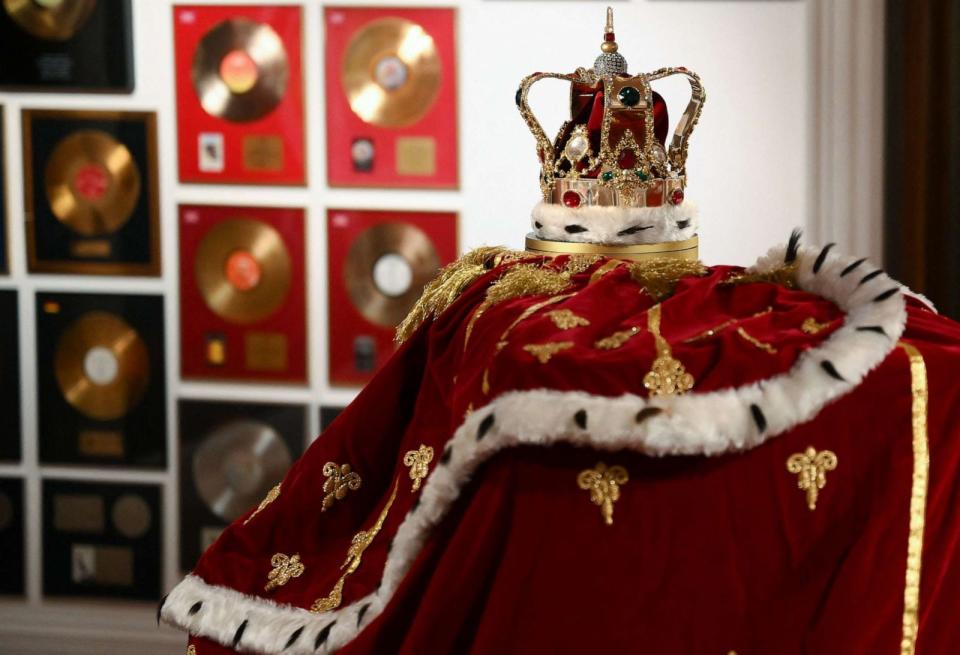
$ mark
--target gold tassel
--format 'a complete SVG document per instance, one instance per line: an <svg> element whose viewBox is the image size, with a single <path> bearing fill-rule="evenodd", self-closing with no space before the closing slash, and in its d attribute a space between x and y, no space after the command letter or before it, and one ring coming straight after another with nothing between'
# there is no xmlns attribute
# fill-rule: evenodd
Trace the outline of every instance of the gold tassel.
<svg viewBox="0 0 960 655"><path fill-rule="evenodd" d="M707 272L707 268L702 262L678 259L661 258L632 263L629 270L634 281L641 285L648 294L655 300L659 302L672 295L679 279L688 276L704 276Z"/></svg>
<svg viewBox="0 0 960 655"><path fill-rule="evenodd" d="M396 330L395 341L401 343L408 339L419 326L429 318L435 318L453 303L463 292L468 287L488 270L486 263L492 260L494 267L499 265L506 257L517 254L502 247L481 247L465 254L461 258L442 269L436 278L427 284L419 300Z"/></svg>

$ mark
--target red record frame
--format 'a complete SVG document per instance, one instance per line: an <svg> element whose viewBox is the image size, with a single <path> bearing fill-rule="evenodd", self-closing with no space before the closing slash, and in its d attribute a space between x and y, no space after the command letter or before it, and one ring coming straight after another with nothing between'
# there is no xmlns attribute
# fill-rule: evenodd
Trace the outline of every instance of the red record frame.
<svg viewBox="0 0 960 655"><path fill-rule="evenodd" d="M435 277L438 268L454 261L458 251L458 215L453 212L364 210L329 209L328 214L328 286L329 292L328 367L330 384L337 386L353 386L365 384L395 351L395 328L419 297L424 284ZM354 274L358 269L369 273L369 283L374 284L376 263L395 256L400 250L393 250L387 239L383 239L384 232L401 233L404 243L415 246L429 243L433 254L417 261L432 260L438 267L410 276L407 291L396 297L400 304L391 306L392 319L378 324L366 316L354 300L349 285L356 280ZM382 307L385 298L381 294L371 306ZM367 258L365 262L358 262L358 254ZM405 257L412 270L418 267Z"/></svg>
<svg viewBox="0 0 960 655"><path fill-rule="evenodd" d="M326 7L324 12L325 30L325 86L327 109L327 172L329 185L336 187L380 187L454 189L459 186L456 33L456 10L451 8L400 8ZM354 38L372 23L385 20L406 21L419 26L432 38L440 70L440 81L430 107L412 123L400 126L384 126L365 121L353 111L344 87L345 57ZM358 142L367 149L367 154L360 164L355 154ZM370 61L370 69L378 69L379 62ZM402 79L407 80L407 72L402 72Z"/></svg>
<svg viewBox="0 0 960 655"><path fill-rule="evenodd" d="M179 209L181 373L184 378L306 383L308 379L308 351L306 329L305 217L303 209L198 205L181 205ZM228 296L236 302L232 311L215 311L206 300L202 287L211 274L216 275L223 270L223 279L218 284L216 296ZM278 248L263 247L270 243L281 243L286 254L283 272L278 276L263 252L277 253ZM251 249L241 247L229 237L230 230L238 227L242 237L255 230L258 237ZM278 288L286 290L269 296L265 306L262 295L255 298L245 294L268 292L280 277L283 281ZM259 308L257 316L250 313L250 307ZM237 319L236 311L248 313ZM251 263L255 273L249 273ZM210 254L218 250L220 256Z"/></svg>
<svg viewBox="0 0 960 655"><path fill-rule="evenodd" d="M302 74L302 31L301 8L297 6L212 6L178 5L174 7L179 177L181 182L292 185L304 185L306 181L304 108ZM195 57L202 40L230 20L249 21L269 28L269 39L279 38L286 56L285 67L289 74L284 91L272 108L264 115L239 122L213 115L204 109L192 78ZM234 87L242 91L238 97L245 102L250 99L243 94L261 91L256 85L267 78L252 56L244 58L240 48L233 48L222 57L218 71L208 72L208 78L221 79L227 60L242 65L238 70L248 76L243 84L254 84L254 88Z"/></svg>

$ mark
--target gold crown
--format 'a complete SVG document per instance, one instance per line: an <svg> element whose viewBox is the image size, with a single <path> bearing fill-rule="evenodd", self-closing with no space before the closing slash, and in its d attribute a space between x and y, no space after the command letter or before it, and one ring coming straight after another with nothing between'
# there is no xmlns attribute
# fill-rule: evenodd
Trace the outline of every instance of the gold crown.
<svg viewBox="0 0 960 655"><path fill-rule="evenodd" d="M686 183L686 163L689 138L698 121L705 98L705 92L697 74L683 67L663 68L647 74L627 74L627 62L619 52L614 33L612 8L608 8L604 40L592 69L580 68L573 74L536 73L523 79L516 95L517 106L536 139L538 156L542 163L540 183L545 202L573 208L599 206L654 207L666 204L677 205L683 202ZM537 81L550 78L571 82L571 118L563 124L552 144L528 104L528 92ZM666 144L668 126L666 102L651 89L651 82L674 75L685 75L691 87L691 98L674 132L668 148Z"/></svg>

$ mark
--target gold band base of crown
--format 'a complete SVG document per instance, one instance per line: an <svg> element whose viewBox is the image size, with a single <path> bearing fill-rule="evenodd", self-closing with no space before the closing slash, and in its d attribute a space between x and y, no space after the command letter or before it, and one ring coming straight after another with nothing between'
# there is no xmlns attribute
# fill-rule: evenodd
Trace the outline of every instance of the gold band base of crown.
<svg viewBox="0 0 960 655"><path fill-rule="evenodd" d="M656 207L675 204L671 198L675 192L679 192L679 198L682 203L685 181L685 177L657 178L619 189L612 183L603 183L593 178L554 178L552 191L547 200L550 204L566 205L565 195L572 192L577 194L576 207ZM631 171L624 174L633 174Z"/></svg>
<svg viewBox="0 0 960 655"><path fill-rule="evenodd" d="M640 244L623 246L604 244L564 242L538 239L532 236L526 236L526 251L535 254L553 256L565 254L570 255L597 255L605 257L635 261L643 261L657 259L680 259L694 261L699 260L699 239L696 235L683 241L648 244Z"/></svg>

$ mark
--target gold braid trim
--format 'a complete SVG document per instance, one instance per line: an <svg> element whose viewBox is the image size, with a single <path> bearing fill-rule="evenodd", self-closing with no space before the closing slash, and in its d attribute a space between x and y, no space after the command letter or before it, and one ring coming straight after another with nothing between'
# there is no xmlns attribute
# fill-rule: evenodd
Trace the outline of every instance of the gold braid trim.
<svg viewBox="0 0 960 655"><path fill-rule="evenodd" d="M435 279L426 285L420 298L396 331L395 342L401 343L407 340L419 326L429 318L435 318L448 308L472 283L490 269L499 265L505 260L514 259L523 254L500 247L481 247L467 253L459 259L443 268Z"/></svg>
<svg viewBox="0 0 960 655"><path fill-rule="evenodd" d="M707 268L702 262L679 259L659 258L632 263L629 268L630 274L634 281L641 285L648 294L655 300L659 302L672 295L680 278L688 276L702 276L707 274Z"/></svg>
<svg viewBox="0 0 960 655"><path fill-rule="evenodd" d="M485 299L473 313L465 331L464 350L466 349L476 322L490 307L508 300L531 295L555 295L570 287L570 273L547 267L543 268L533 264L524 264L512 268L502 277L488 287Z"/></svg>
<svg viewBox="0 0 960 655"><path fill-rule="evenodd" d="M791 289L798 289L798 284L796 279L797 267L795 263L788 265L784 265L763 273L745 271L731 276L721 282L722 285L746 284L755 283L773 283Z"/></svg>

